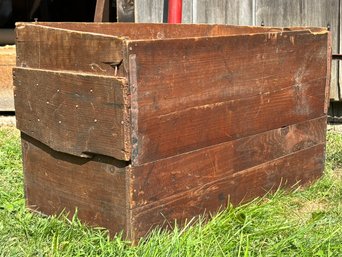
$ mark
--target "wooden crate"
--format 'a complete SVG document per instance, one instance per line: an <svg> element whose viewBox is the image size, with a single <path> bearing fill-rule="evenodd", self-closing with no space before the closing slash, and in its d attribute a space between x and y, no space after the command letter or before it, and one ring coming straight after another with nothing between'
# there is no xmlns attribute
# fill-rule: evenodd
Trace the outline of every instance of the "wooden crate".
<svg viewBox="0 0 342 257"><path fill-rule="evenodd" d="M65 210L72 215L77 207L80 219L89 224L106 227L114 233L124 230L126 237L134 241L145 235L153 227L173 224L203 213L212 213L225 206L229 199L234 205L244 202L283 186L289 187L297 183L304 184L320 176L324 167L326 119L329 96L329 84L331 44L329 31L319 28L294 28L290 29L215 25L114 24L98 23L18 23L17 28L17 66L14 71L15 101L17 124L22 133L25 191L28 208L47 214L55 214Z"/></svg>

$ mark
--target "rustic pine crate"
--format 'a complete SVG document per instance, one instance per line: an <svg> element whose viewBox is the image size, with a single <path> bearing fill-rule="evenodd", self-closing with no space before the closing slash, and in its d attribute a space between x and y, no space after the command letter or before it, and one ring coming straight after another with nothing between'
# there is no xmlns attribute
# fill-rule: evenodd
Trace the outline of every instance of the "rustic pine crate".
<svg viewBox="0 0 342 257"><path fill-rule="evenodd" d="M77 207L79 219L89 224L106 227L113 233L124 230L126 237L134 241L145 235L153 227L174 224L204 213L212 213L227 205L228 199L235 205L278 188L279 185L287 187L312 181L322 174L324 162L327 104L328 106L331 44L329 31L319 28L290 28L244 27L220 25L193 25L82 23L17 23L17 66L14 71L15 99L17 126L22 133L25 191L28 208L47 214L56 214L64 210L72 215Z"/></svg>

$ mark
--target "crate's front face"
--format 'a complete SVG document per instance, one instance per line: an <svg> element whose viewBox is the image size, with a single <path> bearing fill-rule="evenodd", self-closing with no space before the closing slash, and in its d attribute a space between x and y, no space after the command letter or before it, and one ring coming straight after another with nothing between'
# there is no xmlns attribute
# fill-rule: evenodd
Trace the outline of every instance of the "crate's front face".
<svg viewBox="0 0 342 257"><path fill-rule="evenodd" d="M277 188L280 184L290 186L299 182L305 183L321 175L323 168L330 61L330 45L328 32L317 29L312 31L300 29L286 30L257 28L225 26L193 25L193 35L190 26L140 25L129 24L121 38L122 25L94 24L84 28L79 24L58 24L59 28L41 25L22 25L18 26L18 62L14 73L15 99L18 129L22 130L26 195L28 204L47 214L78 208L80 217L88 223L104 226L116 232L124 228L131 239L142 237L153 226L173 223L174 218L181 221L203 213L215 211L227 204L228 198L234 203L248 200ZM104 35L100 34L102 25Z"/></svg>
<svg viewBox="0 0 342 257"><path fill-rule="evenodd" d="M131 157L129 107L129 85L121 65L123 60L123 41L117 37L59 29L32 24L17 24L17 66L14 70L14 88L17 126L22 132L23 155L26 199L29 208L47 214L56 214L64 210L72 215L77 207L79 217L88 224L106 227L115 232L126 230L127 218L126 170Z"/></svg>
<svg viewBox="0 0 342 257"><path fill-rule="evenodd" d="M221 206L225 206L229 200L236 204L260 196L281 185L289 187L297 183L302 184L319 177L323 172L327 105L329 92L330 60L330 45L328 32L296 31L168 40L136 41L129 43L128 53L131 91L132 107L132 141L137 143L133 145L132 156L133 167L131 177L132 189L129 196L133 221L133 235L137 237L142 235L153 225L167 224L164 219L183 221L201 213L215 211Z"/></svg>

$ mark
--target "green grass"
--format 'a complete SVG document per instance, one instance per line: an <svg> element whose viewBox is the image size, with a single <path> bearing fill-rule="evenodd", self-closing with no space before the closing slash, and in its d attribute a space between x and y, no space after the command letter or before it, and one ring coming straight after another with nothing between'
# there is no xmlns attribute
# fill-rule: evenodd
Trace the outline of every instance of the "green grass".
<svg viewBox="0 0 342 257"><path fill-rule="evenodd" d="M15 129L3 126L0 130L0 256L183 256L342 256L342 134L328 133L326 170L324 176L310 187L304 189L300 188L295 189L290 193L285 193L280 190L274 194L259 199L240 207L230 207L212 218L208 222L200 221L194 222L185 228L176 228L170 232L164 232L156 230L146 239L133 248L119 237L110 240L106 232L101 229L92 229L84 227L77 218L68 221L64 216L56 217L44 217L28 212L25 208L23 189L21 157L19 134Z"/></svg>

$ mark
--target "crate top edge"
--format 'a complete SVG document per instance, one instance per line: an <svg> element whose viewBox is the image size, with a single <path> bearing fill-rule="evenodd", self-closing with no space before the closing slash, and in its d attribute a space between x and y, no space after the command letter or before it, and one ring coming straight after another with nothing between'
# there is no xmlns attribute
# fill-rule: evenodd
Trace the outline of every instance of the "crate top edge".
<svg viewBox="0 0 342 257"><path fill-rule="evenodd" d="M98 36L118 40L131 42L138 41L182 40L192 39L227 37L240 36L245 36L263 34L291 32L296 33L310 33L314 35L325 34L331 33L324 27L277 27L255 26L226 25L224 24L174 24L152 23L110 23L106 22L102 23L80 22L16 22L16 29L19 30L28 27L37 27L54 31L64 31L69 33L73 33ZM113 35L105 31L91 31L99 28L112 29L129 28L138 32L142 28L149 30L150 35L134 38L138 35L121 35L117 34ZM206 28L208 35L191 34L178 36L177 33L183 29L189 30L188 29L194 28L201 30ZM172 35L165 36L166 31L161 31L161 36L159 36L158 29L168 29L166 28L179 31ZM227 29L246 31L245 33L237 32L224 33L216 31L222 30ZM113 33L118 33L114 31Z"/></svg>

